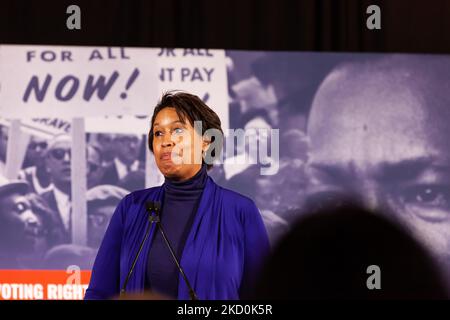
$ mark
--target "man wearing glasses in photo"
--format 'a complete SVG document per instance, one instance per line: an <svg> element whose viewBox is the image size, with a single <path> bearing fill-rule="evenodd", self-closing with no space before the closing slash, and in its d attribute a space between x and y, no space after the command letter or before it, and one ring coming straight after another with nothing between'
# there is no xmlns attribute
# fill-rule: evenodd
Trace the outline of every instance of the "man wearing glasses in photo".
<svg viewBox="0 0 450 320"><path fill-rule="evenodd" d="M61 228L64 232L65 238L63 242L70 242L71 220L71 143L70 137L66 135L58 135L50 142L46 153L45 160L46 167L50 175L52 186L51 190L43 193L42 196L47 202L50 208L58 214L54 218L55 228Z"/></svg>

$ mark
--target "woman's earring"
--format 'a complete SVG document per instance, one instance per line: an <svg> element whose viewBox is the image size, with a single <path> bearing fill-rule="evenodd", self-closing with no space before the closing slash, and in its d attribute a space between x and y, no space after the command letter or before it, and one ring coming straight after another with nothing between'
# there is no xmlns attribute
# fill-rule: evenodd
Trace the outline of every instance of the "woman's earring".
<svg viewBox="0 0 450 320"><path fill-rule="evenodd" d="M205 160L205 155L206 151L204 150L202 150L202 157L203 163Z"/></svg>

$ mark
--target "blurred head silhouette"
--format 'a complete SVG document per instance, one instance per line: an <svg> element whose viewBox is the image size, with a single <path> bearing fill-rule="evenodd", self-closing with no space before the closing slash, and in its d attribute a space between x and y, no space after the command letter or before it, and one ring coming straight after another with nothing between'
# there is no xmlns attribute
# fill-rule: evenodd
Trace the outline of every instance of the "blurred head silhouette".
<svg viewBox="0 0 450 320"><path fill-rule="evenodd" d="M267 262L256 290L256 298L285 299L443 299L448 297L441 273L431 256L414 237L398 224L377 213L372 212L344 201L341 206L330 209L326 208L303 217L280 242Z"/></svg>

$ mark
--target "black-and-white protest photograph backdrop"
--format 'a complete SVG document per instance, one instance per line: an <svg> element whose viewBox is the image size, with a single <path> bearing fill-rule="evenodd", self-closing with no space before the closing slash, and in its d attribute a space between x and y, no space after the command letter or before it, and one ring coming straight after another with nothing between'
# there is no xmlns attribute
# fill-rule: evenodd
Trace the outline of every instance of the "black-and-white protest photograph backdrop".
<svg viewBox="0 0 450 320"><path fill-rule="evenodd" d="M290 52L204 49L1 45L0 50L0 268L11 270L65 270L72 265L89 272L115 207L124 196L136 190L161 185L164 181L148 148L148 136L152 111L164 92L175 90L187 91L198 96L219 115L225 136L222 154L216 160L210 175L218 184L253 199L261 213L272 248L289 230L291 225L304 214L329 205L339 205L343 199L351 198L370 209L379 210L403 225L438 258L443 269L450 269L450 152L448 146L450 111L450 56L441 55Z"/></svg>

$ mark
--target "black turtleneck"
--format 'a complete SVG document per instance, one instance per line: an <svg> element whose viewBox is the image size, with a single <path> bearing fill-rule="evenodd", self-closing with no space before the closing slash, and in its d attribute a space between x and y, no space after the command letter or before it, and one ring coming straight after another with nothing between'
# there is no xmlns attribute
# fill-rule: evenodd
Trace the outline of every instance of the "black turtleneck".
<svg viewBox="0 0 450 320"><path fill-rule="evenodd" d="M185 181L176 181L166 178L163 186L164 194L161 213L161 223L168 239L173 248L178 259L181 260L181 255L192 225L198 206L204 188L208 177L206 165L204 163L201 169L191 178ZM176 298L178 293L178 286L179 272L161 235L160 230L155 230L155 235L148 255L147 268L145 280L145 288Z"/></svg>

